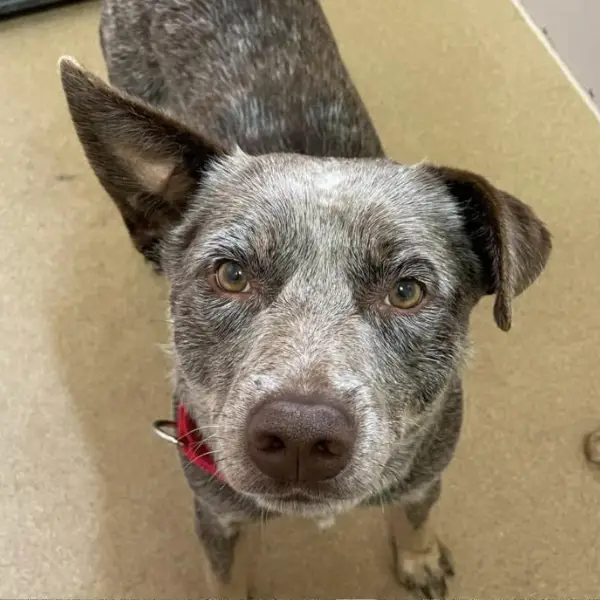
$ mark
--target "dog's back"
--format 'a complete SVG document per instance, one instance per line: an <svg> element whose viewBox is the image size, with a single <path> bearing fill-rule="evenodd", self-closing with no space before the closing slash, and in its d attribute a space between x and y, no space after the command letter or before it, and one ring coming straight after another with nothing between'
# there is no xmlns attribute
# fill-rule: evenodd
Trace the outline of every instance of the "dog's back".
<svg viewBox="0 0 600 600"><path fill-rule="evenodd" d="M215 138L253 153L288 151L319 156L358 157L382 156L383 151L365 108L346 71L324 15L317 0L199 0L193 1L157 0L150 11L146 0L105 0L101 25L101 39L111 83L169 112Z"/></svg>

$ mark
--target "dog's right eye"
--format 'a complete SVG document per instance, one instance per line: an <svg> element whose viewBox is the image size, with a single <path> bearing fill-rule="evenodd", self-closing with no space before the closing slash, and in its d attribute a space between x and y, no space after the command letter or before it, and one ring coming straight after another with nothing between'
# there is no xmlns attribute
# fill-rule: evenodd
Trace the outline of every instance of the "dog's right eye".
<svg viewBox="0 0 600 600"><path fill-rule="evenodd" d="M240 264L232 261L228 261L221 264L217 269L215 275L215 282L219 289L227 293L236 294L246 293L250 291L250 286L248 278Z"/></svg>
<svg viewBox="0 0 600 600"><path fill-rule="evenodd" d="M404 311L414 310L421 305L425 298L425 289L420 283L412 279L403 279L396 283L386 298L386 303L395 308Z"/></svg>

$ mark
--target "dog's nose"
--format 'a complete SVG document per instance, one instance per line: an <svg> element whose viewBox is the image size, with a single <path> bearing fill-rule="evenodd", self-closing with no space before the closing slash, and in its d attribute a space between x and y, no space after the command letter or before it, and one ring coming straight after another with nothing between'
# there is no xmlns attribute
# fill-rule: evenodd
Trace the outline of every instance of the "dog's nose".
<svg viewBox="0 0 600 600"><path fill-rule="evenodd" d="M250 417L246 430L248 453L251 459L260 471L271 478L281 481L314 483L335 477L349 462L356 439L356 429L354 420L347 410L339 404L321 397L289 395L285 397L280 396L263 402Z"/></svg>

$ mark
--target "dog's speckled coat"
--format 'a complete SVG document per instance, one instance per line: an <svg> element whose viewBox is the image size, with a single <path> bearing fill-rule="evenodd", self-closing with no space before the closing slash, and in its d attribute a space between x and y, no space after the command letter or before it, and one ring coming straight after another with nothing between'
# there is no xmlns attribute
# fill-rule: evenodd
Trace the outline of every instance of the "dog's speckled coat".
<svg viewBox="0 0 600 600"><path fill-rule="evenodd" d="M196 500L198 531L218 576L228 579L240 524L261 517L293 512L319 518L365 503L390 503L404 509L414 531L414 541L397 553L398 576L426 596L445 595L445 577L452 572L444 549L426 528L428 510L439 494L441 473L451 458L460 430L462 402L459 375L467 345L469 311L484 294L496 293L495 318L502 330L510 327L512 297L526 288L542 271L551 248L547 230L525 205L472 173L428 165L403 166L385 159L367 113L349 80L318 4L270 0L222 3L216 12L212 3L155 2L151 11L141 2L105 2L102 26L102 43L112 83L139 100L123 96L67 60L62 67L63 82L77 131L97 176L118 205L137 248L170 279L175 369L175 401L188 403L229 485L223 486L183 461ZM341 399L358 420L359 440L349 466L335 478L309 489L315 501L305 506L285 499L283 491L258 473L246 456L243 433L248 413L266 391L290 388L324 392ZM216 263L226 258L241 262L261 290L245 303L218 297L206 282ZM397 314L383 306L386 292L400 278L418 279L427 289L427 303L415 314Z"/></svg>

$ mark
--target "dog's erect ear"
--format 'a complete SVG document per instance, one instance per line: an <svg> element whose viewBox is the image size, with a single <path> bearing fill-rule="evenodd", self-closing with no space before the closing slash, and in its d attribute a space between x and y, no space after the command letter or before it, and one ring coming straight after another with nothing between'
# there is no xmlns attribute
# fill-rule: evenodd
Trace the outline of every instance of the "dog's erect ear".
<svg viewBox="0 0 600 600"><path fill-rule="evenodd" d="M210 161L224 154L223 149L160 112L106 84L102 80L83 69L70 58L61 58L60 73L71 116L88 160L102 185L117 205L137 249L160 270L160 244L165 235L181 218L202 174Z"/></svg>
<svg viewBox="0 0 600 600"><path fill-rule="evenodd" d="M452 168L427 165L428 170L433 173L444 183L455 199L465 223L465 228L473 248L481 263L483 278L483 293L495 294L494 315L497 326L506 332L511 327L511 303L513 298L525 290L540 274L546 265L551 249L551 236L545 226L529 207L513 196L496 188L483 177L473 173Z"/></svg>

